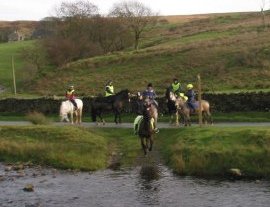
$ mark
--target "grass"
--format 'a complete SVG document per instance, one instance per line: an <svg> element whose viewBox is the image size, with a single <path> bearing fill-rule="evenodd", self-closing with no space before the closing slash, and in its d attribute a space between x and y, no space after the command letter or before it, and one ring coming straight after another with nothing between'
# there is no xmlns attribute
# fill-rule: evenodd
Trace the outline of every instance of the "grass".
<svg viewBox="0 0 270 207"><path fill-rule="evenodd" d="M0 79L1 85L5 86L9 90L6 92L10 92L13 88L12 69L11 58L13 55L14 59L14 66L17 77L16 78L18 86L19 88L21 85L21 78L18 74L22 75L21 74L23 66L25 63L21 57L20 56L20 50L23 48L28 47L33 45L34 41L22 41L18 42L0 43Z"/></svg>
<svg viewBox="0 0 270 207"><path fill-rule="evenodd" d="M221 122L270 122L270 119L269 112L233 112L227 113L215 112L211 115L213 115L214 123ZM5 113L1 112L3 113L0 113L0 121L26 121L27 119L25 115L23 114ZM134 114L122 114L122 122L125 122L132 123L136 117L136 115ZM46 115L46 118L52 121L58 122L59 120L59 116L57 115ZM159 122L168 122L169 124L170 119L169 115L164 115L159 117ZM108 114L104 116L105 121L107 122L114 122L114 118L113 114ZM92 122L90 115L84 114L82 120L84 122ZM197 122L198 118L197 116L192 116L191 118L193 122Z"/></svg>
<svg viewBox="0 0 270 207"><path fill-rule="evenodd" d="M64 169L95 170L105 168L107 165L107 140L103 137L96 134L90 131L74 127L61 127L40 126L36 127L0 127L1 132L0 139L0 160L6 162L14 162L18 161L25 162L30 161L36 164L46 165Z"/></svg>
<svg viewBox="0 0 270 207"><path fill-rule="evenodd" d="M75 85L78 94L84 96L103 94L104 86L108 79L113 79L116 92L126 88L134 92L144 90L148 82L152 82L159 96L163 96L166 89L174 77L178 77L184 86L191 82L196 86L197 76L200 72L202 79L202 88L204 92L228 92L252 90L269 90L270 66L269 54L270 48L269 29L262 30L261 17L256 13L233 13L231 14L207 15L199 15L179 17L175 16L164 18L168 20L147 31L142 38L141 49L137 51L124 51L77 61L57 69L43 70L40 76L34 77L35 81L28 86L23 85L23 89L26 94L55 95L63 95L67 85L71 83ZM32 44L31 41L26 43L0 44L0 55L4 64L0 69L0 81L11 87L12 83L9 68L9 57L12 52L16 52L24 44ZM16 58L16 65L21 65L20 60Z"/></svg>
<svg viewBox="0 0 270 207"><path fill-rule="evenodd" d="M51 123L51 122L44 114L37 112L31 112L27 114L26 117L27 120L36 125L47 125Z"/></svg>
<svg viewBox="0 0 270 207"><path fill-rule="evenodd" d="M111 129L67 127L39 126L33 126L29 127L0 127L0 161L9 162L27 162L64 169L94 170L103 169L109 166L114 162L119 164L119 166L128 167L136 165L138 160L143 154L138 137L133 135L131 129ZM243 174L247 177L254 177L269 178L270 168L269 160L270 156L270 129L263 127L240 127L230 128L208 127L202 128L190 127L192 128L170 129L163 129L159 134L155 135L154 149L159 151L166 164L176 172L181 175L212 176L227 176L230 169L235 168L240 169Z"/></svg>
<svg viewBox="0 0 270 207"><path fill-rule="evenodd" d="M193 128L185 128L177 131L175 130L163 130L158 136L158 144L162 146L161 152L168 165L176 172L181 175L214 176L227 176L230 169L235 168L240 169L246 177L260 177L269 178L270 168L269 160L270 156L270 130L267 128L248 127L228 128Z"/></svg>

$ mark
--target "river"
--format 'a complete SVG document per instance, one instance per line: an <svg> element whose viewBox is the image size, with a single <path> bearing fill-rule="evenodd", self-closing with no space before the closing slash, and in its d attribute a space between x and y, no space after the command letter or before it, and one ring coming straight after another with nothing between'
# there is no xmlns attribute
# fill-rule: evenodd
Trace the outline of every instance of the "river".
<svg viewBox="0 0 270 207"><path fill-rule="evenodd" d="M253 181L205 179L190 177L183 177L175 175L165 165L148 165L136 167L128 169L114 170L107 169L102 171L89 172L59 171L51 168L31 167L27 167L20 171L10 170L6 171L7 166L0 164L0 207L7 207L96 207L128 207L133 206L138 207L143 206L186 207L256 207L270 207L270 181ZM26 192L22 189L28 184L34 185L34 192Z"/></svg>

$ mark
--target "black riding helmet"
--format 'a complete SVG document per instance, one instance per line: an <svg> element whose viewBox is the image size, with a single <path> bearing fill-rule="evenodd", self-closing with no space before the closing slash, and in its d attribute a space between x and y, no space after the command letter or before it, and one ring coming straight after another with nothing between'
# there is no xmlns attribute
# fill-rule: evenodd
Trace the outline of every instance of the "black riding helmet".
<svg viewBox="0 0 270 207"><path fill-rule="evenodd" d="M173 81L174 83L178 83L179 82L177 78L174 78Z"/></svg>

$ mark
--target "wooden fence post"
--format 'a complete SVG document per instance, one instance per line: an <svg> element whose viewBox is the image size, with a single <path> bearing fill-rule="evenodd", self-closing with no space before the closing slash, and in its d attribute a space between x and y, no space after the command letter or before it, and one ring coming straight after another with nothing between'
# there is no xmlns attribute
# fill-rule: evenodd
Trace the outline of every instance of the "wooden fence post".
<svg viewBox="0 0 270 207"><path fill-rule="evenodd" d="M16 96L17 91L16 93L16 81L15 72L14 63L14 59L13 54L11 59L12 65L12 69L13 81L14 93Z"/></svg>
<svg viewBox="0 0 270 207"><path fill-rule="evenodd" d="M198 95L199 109L199 115L198 113L199 119L199 126L202 127L202 112L201 99L202 95L201 97L201 79L200 74L197 75L198 83Z"/></svg>

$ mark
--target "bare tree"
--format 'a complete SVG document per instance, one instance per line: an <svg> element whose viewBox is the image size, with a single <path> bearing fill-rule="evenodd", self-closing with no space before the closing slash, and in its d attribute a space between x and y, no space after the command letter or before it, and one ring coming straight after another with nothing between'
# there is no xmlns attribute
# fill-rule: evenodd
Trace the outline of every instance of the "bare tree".
<svg viewBox="0 0 270 207"><path fill-rule="evenodd" d="M135 50L137 50L139 46L139 41L143 32L145 31L147 27L151 26L156 24L157 20L157 14L154 14L151 9L146 6L140 2L136 1L125 1L118 3L114 4L111 10L110 15L111 16L120 18L125 25L133 32L134 36L134 46Z"/></svg>
<svg viewBox="0 0 270 207"><path fill-rule="evenodd" d="M264 13L266 3L265 0L261 0L261 9L262 21L264 28L266 28L265 15L265 11Z"/></svg>
<svg viewBox="0 0 270 207"><path fill-rule="evenodd" d="M81 19L86 18L90 18L98 14L98 7L90 2L86 0L85 1L79 0L81 1L73 2L62 2L60 6L61 7L56 8L56 12L57 16L64 19L68 18L72 18L76 17Z"/></svg>
<svg viewBox="0 0 270 207"><path fill-rule="evenodd" d="M79 59L101 54L101 49L98 42L95 42L95 34L94 27L95 19L99 17L98 11L98 7L91 3L87 0L81 0L74 2L62 2L59 7L55 9L57 17L52 19L53 20L51 31L53 31L51 36L43 41L43 44L46 48L51 62L59 66L71 61L74 61Z"/></svg>

